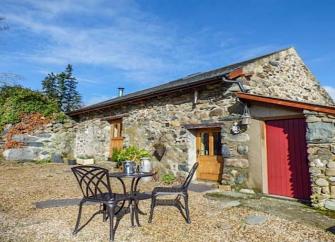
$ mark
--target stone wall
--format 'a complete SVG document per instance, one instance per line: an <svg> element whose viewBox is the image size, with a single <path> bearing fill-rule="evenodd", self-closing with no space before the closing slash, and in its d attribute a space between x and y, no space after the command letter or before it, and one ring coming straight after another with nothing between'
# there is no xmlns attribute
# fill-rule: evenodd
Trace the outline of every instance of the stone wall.
<svg viewBox="0 0 335 242"><path fill-rule="evenodd" d="M327 115L327 114L305 111L307 126L307 132L306 136L308 149L308 157L311 177L312 195L311 199L314 207L323 208L325 207L329 209L335 210L335 116Z"/></svg>
<svg viewBox="0 0 335 242"><path fill-rule="evenodd" d="M24 144L22 147L4 150L3 155L6 160L21 161L46 160L51 160L55 162L62 162L64 158L73 156L74 144L75 137L76 131L76 123L68 118L65 122L52 122L45 126L41 127L30 134L24 134L14 135L12 138L13 140Z"/></svg>
<svg viewBox="0 0 335 242"><path fill-rule="evenodd" d="M299 101L303 101L312 103L328 105L334 105L334 102L326 91L320 87L320 84L306 66L293 47L288 49L266 57L264 57L247 65L242 69L246 73L251 73L252 75L246 83L251 87L250 93Z"/></svg>
<svg viewBox="0 0 335 242"><path fill-rule="evenodd" d="M240 109L236 107L234 98L229 90L231 84L218 83L218 84L207 86L199 90L197 103L193 102L194 98L194 94L193 90L179 92L163 97L151 99L141 103L137 103L112 109L103 113L86 116L82 116L81 122L84 126L89 124L95 127L96 132L101 129L105 130L103 137L108 137L107 122L103 120L104 125L100 128L97 120L107 116L124 115L123 120L123 133L125 146L135 145L148 150L153 153L158 145L163 145L166 151L161 160L155 163L163 170L167 169L171 170L175 173L187 171L195 160L193 160L196 153L194 134L183 126L186 124L195 124L219 122L233 113L239 113ZM81 150L88 150L92 146L86 135L82 135L81 144ZM109 143L103 138L100 154L106 155L108 152ZM78 127L77 138L78 143L78 132L84 133ZM106 149L102 149L103 145Z"/></svg>
<svg viewBox="0 0 335 242"><path fill-rule="evenodd" d="M75 157L93 157L96 161L101 160L107 160L109 156L110 136L110 126L109 122L98 119L90 120L78 123L76 127L76 132L74 144L74 151Z"/></svg>
<svg viewBox="0 0 335 242"><path fill-rule="evenodd" d="M224 118L220 119L225 122L221 132L222 138L222 144L229 149L229 153L224 159L224 166L222 178L222 184L226 185L230 185L234 189L238 189L244 187L246 187L246 183L249 175L249 167L248 154L249 148L247 144L250 138L246 131L248 127L245 125L241 125L239 116L233 116L229 118ZM238 134L234 134L231 132L231 128L236 121L241 128L241 132Z"/></svg>

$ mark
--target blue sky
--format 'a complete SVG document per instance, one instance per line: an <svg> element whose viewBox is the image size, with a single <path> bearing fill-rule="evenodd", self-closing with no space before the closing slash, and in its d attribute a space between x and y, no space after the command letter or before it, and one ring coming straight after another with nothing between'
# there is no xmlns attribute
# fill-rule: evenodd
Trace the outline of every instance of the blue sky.
<svg viewBox="0 0 335 242"><path fill-rule="evenodd" d="M40 83L47 73L63 71L68 63L73 64L75 76L79 79L79 89L86 105L116 96L119 85L125 87L127 93L146 88L194 73L212 69L291 46L295 47L301 56L320 82L335 98L335 78L333 72L335 60L335 2L330 0L319 1L253 0L238 1L154 0L125 1L103 0L1 0L0 15L6 18L4 22L11 27L8 31L0 31L0 73L16 73L24 78L18 83L35 89L40 89Z"/></svg>

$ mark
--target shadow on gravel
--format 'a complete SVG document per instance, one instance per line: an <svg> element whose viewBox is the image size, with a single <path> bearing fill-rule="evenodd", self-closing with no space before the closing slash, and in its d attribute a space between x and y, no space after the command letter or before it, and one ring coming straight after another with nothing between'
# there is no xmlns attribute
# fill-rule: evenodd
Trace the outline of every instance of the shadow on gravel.
<svg viewBox="0 0 335 242"><path fill-rule="evenodd" d="M239 206L250 208L254 210L263 212L280 217L286 219L290 221L295 221L306 224L311 225L323 229L332 233L335 233L335 221L334 212L327 212L321 211L314 209L307 204L296 201L289 200L269 197L259 194L246 194L235 192L213 192L211 193L206 193L204 196L208 199L217 201L223 203L231 203L231 201L237 201L240 203Z"/></svg>
<svg viewBox="0 0 335 242"><path fill-rule="evenodd" d="M331 227L330 227L325 230L329 232L330 232L334 234L335 234L335 226Z"/></svg>

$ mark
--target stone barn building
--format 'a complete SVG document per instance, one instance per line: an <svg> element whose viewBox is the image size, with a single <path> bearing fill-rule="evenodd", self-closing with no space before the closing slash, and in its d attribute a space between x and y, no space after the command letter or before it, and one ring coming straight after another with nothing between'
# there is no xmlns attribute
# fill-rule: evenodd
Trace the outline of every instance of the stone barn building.
<svg viewBox="0 0 335 242"><path fill-rule="evenodd" d="M149 150L153 155L154 165L162 170L170 170L176 174L183 174L198 160L200 164L196 176L197 180L216 181L236 189L249 188L255 191L271 195L312 201L314 206L335 209L335 108L333 100L321 86L292 47L271 54L203 73L192 75L151 88L122 96L73 111L68 114L76 121L75 128L71 128L73 135L72 147L76 156L92 156L97 160L107 160L115 148L134 145Z"/></svg>
<svg viewBox="0 0 335 242"><path fill-rule="evenodd" d="M289 48L274 53L207 72L189 76L158 86L112 99L68 113L79 122L75 142L75 154L80 155L88 155L106 159L110 156L114 148L133 145L148 149L155 155L156 165L177 173L187 171L196 160L200 163L195 179L216 181L229 185L236 189L247 187L263 193L306 200L312 199L315 206L332 206L332 199L335 195L335 109L333 100L320 85L293 48Z"/></svg>

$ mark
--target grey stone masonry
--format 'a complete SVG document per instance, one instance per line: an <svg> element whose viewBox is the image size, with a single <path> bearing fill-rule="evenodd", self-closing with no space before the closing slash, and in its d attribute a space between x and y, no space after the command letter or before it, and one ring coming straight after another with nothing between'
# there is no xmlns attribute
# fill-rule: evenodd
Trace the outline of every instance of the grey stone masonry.
<svg viewBox="0 0 335 242"><path fill-rule="evenodd" d="M4 150L3 155L6 160L19 161L47 160L51 160L57 162L61 162L63 159L63 157L72 157L74 154L74 145L76 129L76 123L72 120L68 119L63 122L53 122L41 127L33 132L34 133L26 134L15 135L11 138L15 141L23 143L23 147L11 149Z"/></svg>
<svg viewBox="0 0 335 242"><path fill-rule="evenodd" d="M312 194L311 198L313 206L323 209L325 207L329 209L335 208L334 204L335 204L335 135L335 116L314 112L304 111L306 117L307 129L306 137L308 149L309 170L311 177Z"/></svg>
<svg viewBox="0 0 335 242"><path fill-rule="evenodd" d="M246 73L252 73L250 80L245 82L250 86L250 93L255 94L292 100L327 105L334 105L334 102L328 93L321 87L319 83L301 59L294 48L290 48L288 49L258 60L247 65L242 69Z"/></svg>

